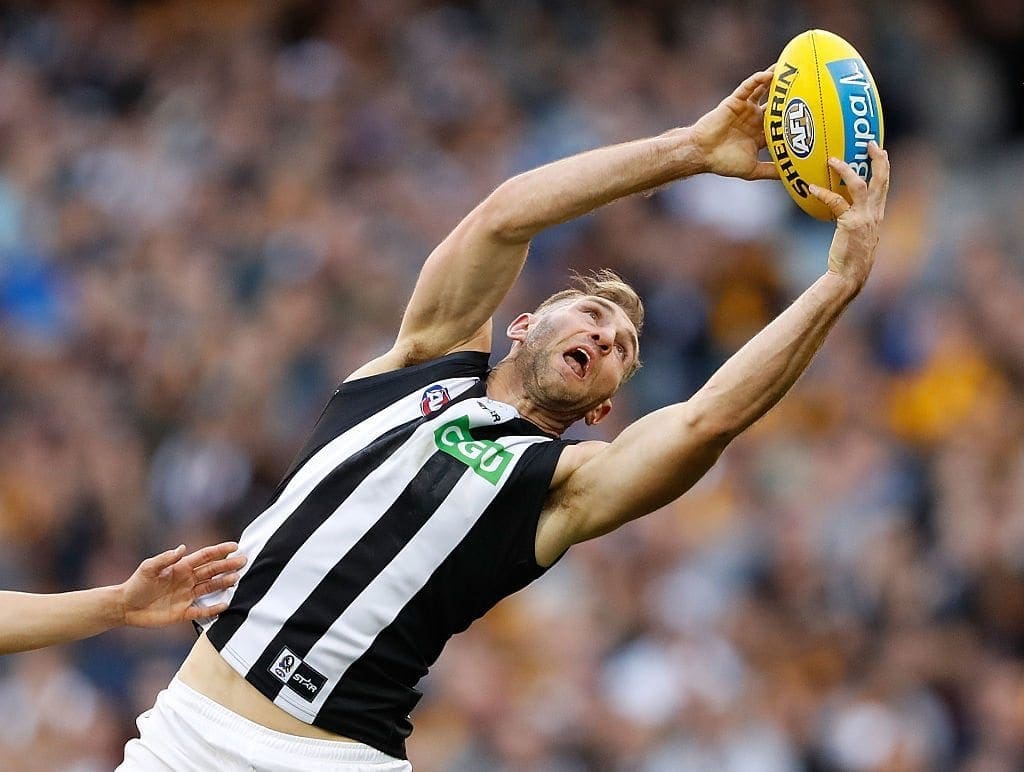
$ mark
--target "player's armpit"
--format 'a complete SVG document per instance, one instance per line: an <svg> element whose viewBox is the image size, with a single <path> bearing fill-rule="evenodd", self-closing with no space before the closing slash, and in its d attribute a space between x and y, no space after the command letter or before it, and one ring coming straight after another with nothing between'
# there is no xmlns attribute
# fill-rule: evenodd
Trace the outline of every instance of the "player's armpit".
<svg viewBox="0 0 1024 772"><path fill-rule="evenodd" d="M697 406L691 403L679 403L654 412L630 425L614 442L590 451L576 451L580 462L576 468L564 471L561 482L556 478L538 529L537 556L540 564L547 564L572 545L607 533L632 520L655 510L679 497L703 476L715 462L733 435L713 427Z"/></svg>
<svg viewBox="0 0 1024 772"><path fill-rule="evenodd" d="M395 348L416 361L426 361L458 349L479 335L516 280L526 260L528 241L511 241L504 236L497 216L492 213L495 193L462 220L430 255L424 264L403 317ZM490 327L486 326L488 337L480 350L490 350Z"/></svg>
<svg viewBox="0 0 1024 772"><path fill-rule="evenodd" d="M490 352L492 323L490 319L472 336L466 340L457 342L454 346L437 352L432 348L425 350L412 349L400 342L396 343L394 347L384 354L366 363L346 377L343 381L348 382L396 370L429 361L443 355L460 351L471 351Z"/></svg>

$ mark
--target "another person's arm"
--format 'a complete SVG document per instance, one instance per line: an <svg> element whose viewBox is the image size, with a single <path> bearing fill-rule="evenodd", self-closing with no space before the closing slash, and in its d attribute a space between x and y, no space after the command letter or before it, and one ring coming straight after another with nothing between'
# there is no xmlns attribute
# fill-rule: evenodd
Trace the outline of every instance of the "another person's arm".
<svg viewBox="0 0 1024 772"><path fill-rule="evenodd" d="M606 533L679 497L709 469L729 442L775 405L804 371L841 313L861 289L871 270L888 188L889 168L887 154L872 144L873 177L869 186L843 161L829 162L841 175L853 198L852 207L840 195L815 187L812 192L832 209L838 220L828 259L828 270L786 310L728 360L690 400L658 410L633 423L610 444L588 443L565 450L577 463L554 486L538 535L538 558L547 563L572 544Z"/></svg>
<svg viewBox="0 0 1024 772"><path fill-rule="evenodd" d="M238 580L236 572L246 563L244 556L227 557L239 547L234 541L204 548L185 556L185 545L144 560L129 579L120 585L56 594L37 594L0 591L0 655L30 650L89 637L119 626L153 627L217 615L227 607L226 603L204 608L192 604L200 596L229 587Z"/></svg>
<svg viewBox="0 0 1024 772"><path fill-rule="evenodd" d="M771 80L771 69L752 75L715 108L690 127L673 130L659 136L592 150L529 171L507 180L473 210L429 256L422 269L392 351L350 375L352 379L414 364L460 349L490 350L490 318L517 278L525 262L530 241L538 232L582 215L619 198L658 187L672 181L703 172L749 179L772 179L778 176L773 163L758 160L758 152L764 147L763 110L759 103Z"/></svg>

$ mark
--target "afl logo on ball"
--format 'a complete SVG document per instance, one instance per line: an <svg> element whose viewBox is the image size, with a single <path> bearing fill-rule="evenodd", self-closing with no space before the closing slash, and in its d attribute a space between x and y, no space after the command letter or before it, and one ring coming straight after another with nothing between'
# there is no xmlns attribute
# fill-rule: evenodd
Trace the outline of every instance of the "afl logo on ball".
<svg viewBox="0 0 1024 772"><path fill-rule="evenodd" d="M420 406L421 412L425 417L438 411L450 402L450 396L447 390L443 385L435 384L426 389L421 398Z"/></svg>
<svg viewBox="0 0 1024 772"><path fill-rule="evenodd" d="M814 140L814 127L811 111L803 99L794 98L786 106L784 122L784 133L787 144L795 156L802 159L808 157L812 151Z"/></svg>

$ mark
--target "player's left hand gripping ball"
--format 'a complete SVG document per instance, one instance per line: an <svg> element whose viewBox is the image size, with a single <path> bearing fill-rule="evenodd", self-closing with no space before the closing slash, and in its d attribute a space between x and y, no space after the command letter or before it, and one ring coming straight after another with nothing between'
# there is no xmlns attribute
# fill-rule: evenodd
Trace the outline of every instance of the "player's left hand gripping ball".
<svg viewBox="0 0 1024 772"><path fill-rule="evenodd" d="M782 181L794 201L808 214L820 220L833 220L832 211L810 193L809 186L813 184L840 194L851 202L850 194L839 174L828 165L829 156L843 159L865 180L870 180L871 168L868 146L873 140L882 147L884 126L881 105L874 81L864 61L851 45L835 34L821 30L810 30L795 37L783 50L775 67L764 115L767 144Z"/></svg>

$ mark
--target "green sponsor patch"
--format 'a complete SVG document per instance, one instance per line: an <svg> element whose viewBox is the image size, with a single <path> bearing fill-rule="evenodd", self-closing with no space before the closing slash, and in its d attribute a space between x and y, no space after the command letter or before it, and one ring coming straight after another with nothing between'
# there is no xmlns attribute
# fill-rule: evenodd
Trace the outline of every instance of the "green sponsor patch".
<svg viewBox="0 0 1024 772"><path fill-rule="evenodd" d="M468 417L464 416L445 424L435 431L435 443L440 450L468 466L476 473L492 484L496 485L512 460L513 454L495 442L487 440L474 440L471 435Z"/></svg>

